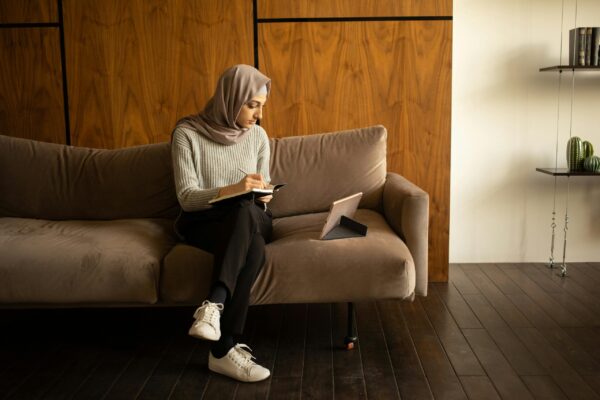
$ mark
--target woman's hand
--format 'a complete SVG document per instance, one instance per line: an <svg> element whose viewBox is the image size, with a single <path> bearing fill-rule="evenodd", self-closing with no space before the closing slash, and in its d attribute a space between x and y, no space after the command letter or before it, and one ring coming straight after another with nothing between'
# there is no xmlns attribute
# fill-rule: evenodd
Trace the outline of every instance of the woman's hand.
<svg viewBox="0 0 600 400"><path fill-rule="evenodd" d="M271 195L266 195L268 196L264 196L256 198L256 201L259 201L263 203L268 203L272 200L273 196Z"/></svg>
<svg viewBox="0 0 600 400"><path fill-rule="evenodd" d="M261 174L248 174L241 180L235 184L223 187L219 190L218 197L243 192L254 188L259 189L265 189L268 185L264 181Z"/></svg>

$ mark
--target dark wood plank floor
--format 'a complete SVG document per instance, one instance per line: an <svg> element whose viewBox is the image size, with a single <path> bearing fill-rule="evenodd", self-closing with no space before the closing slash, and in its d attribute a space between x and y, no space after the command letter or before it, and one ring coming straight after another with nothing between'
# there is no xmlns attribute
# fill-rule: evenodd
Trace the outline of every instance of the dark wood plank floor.
<svg viewBox="0 0 600 400"><path fill-rule="evenodd" d="M389 300L356 304L359 344L352 352L342 349L346 320L346 304L272 305L251 307L244 335L240 341L249 344L260 362L272 370L272 378L258 384L244 384L207 372L208 344L186 336L193 308L22 310L0 310L0 398L15 399L333 399L600 399L600 263L574 263L569 266L569 277L562 279L540 264L458 264L450 266L450 283L431 284L428 297L409 302Z"/></svg>

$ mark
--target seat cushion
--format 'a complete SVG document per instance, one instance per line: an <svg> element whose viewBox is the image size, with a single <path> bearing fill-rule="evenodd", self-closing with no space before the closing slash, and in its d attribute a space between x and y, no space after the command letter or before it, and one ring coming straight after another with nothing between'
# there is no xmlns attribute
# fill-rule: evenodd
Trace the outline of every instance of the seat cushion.
<svg viewBox="0 0 600 400"><path fill-rule="evenodd" d="M273 242L268 245L266 262L252 290L251 299L252 304L279 303L328 302L390 298L407 298L413 293L415 285L415 272L413 260L406 246L388 225L382 215L372 210L360 209L355 216L356 220L368 226L367 237L349 238L334 240L318 240L327 212L281 218L274 221Z"/></svg>
<svg viewBox="0 0 600 400"><path fill-rule="evenodd" d="M109 221L54 221L16 218L0 218L0 303L40 303L51 304L108 302L113 303L156 303L161 260L174 244L173 221L166 219L129 219Z"/></svg>
<svg viewBox="0 0 600 400"><path fill-rule="evenodd" d="M162 302L169 303L199 304L207 298L210 289L213 267L213 255L201 249L182 243L178 243L167 255L164 260L160 281L160 297Z"/></svg>
<svg viewBox="0 0 600 400"><path fill-rule="evenodd" d="M411 296L415 287L415 272L413 260L404 242L394 233L381 214L371 210L359 209L354 218L368 226L368 232L366 237L324 241L318 239L327 213L316 213L275 219L273 225L273 241L266 246L266 262L251 291L251 304L266 304L312 302L328 302L390 298L405 298ZM201 303L208 294L213 265L213 256L208 252L183 244L177 244L165 259L161 279L161 300L166 302L187 303Z"/></svg>

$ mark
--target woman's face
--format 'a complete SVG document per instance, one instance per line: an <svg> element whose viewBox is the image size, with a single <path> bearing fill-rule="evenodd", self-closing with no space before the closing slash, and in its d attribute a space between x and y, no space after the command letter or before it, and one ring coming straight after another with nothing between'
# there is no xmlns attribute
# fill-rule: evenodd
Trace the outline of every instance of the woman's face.
<svg viewBox="0 0 600 400"><path fill-rule="evenodd" d="M262 118L262 114L263 108L267 100L266 95L257 95L245 104L243 105L237 118L236 123L241 127L247 129L251 128L256 122Z"/></svg>

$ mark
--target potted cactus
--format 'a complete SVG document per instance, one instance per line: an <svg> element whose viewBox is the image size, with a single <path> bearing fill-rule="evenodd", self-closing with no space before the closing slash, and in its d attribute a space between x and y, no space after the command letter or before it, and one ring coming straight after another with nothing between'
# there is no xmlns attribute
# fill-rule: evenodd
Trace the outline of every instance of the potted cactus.
<svg viewBox="0 0 600 400"><path fill-rule="evenodd" d="M568 166L569 170L574 171L580 170L583 168L584 154L584 149L583 142L580 137L576 136L572 136L567 143L567 148L566 153Z"/></svg>
<svg viewBox="0 0 600 400"><path fill-rule="evenodd" d="M600 157L593 155L590 156L584 159L584 161L583 165L585 170L588 171L593 172L600 173Z"/></svg>

